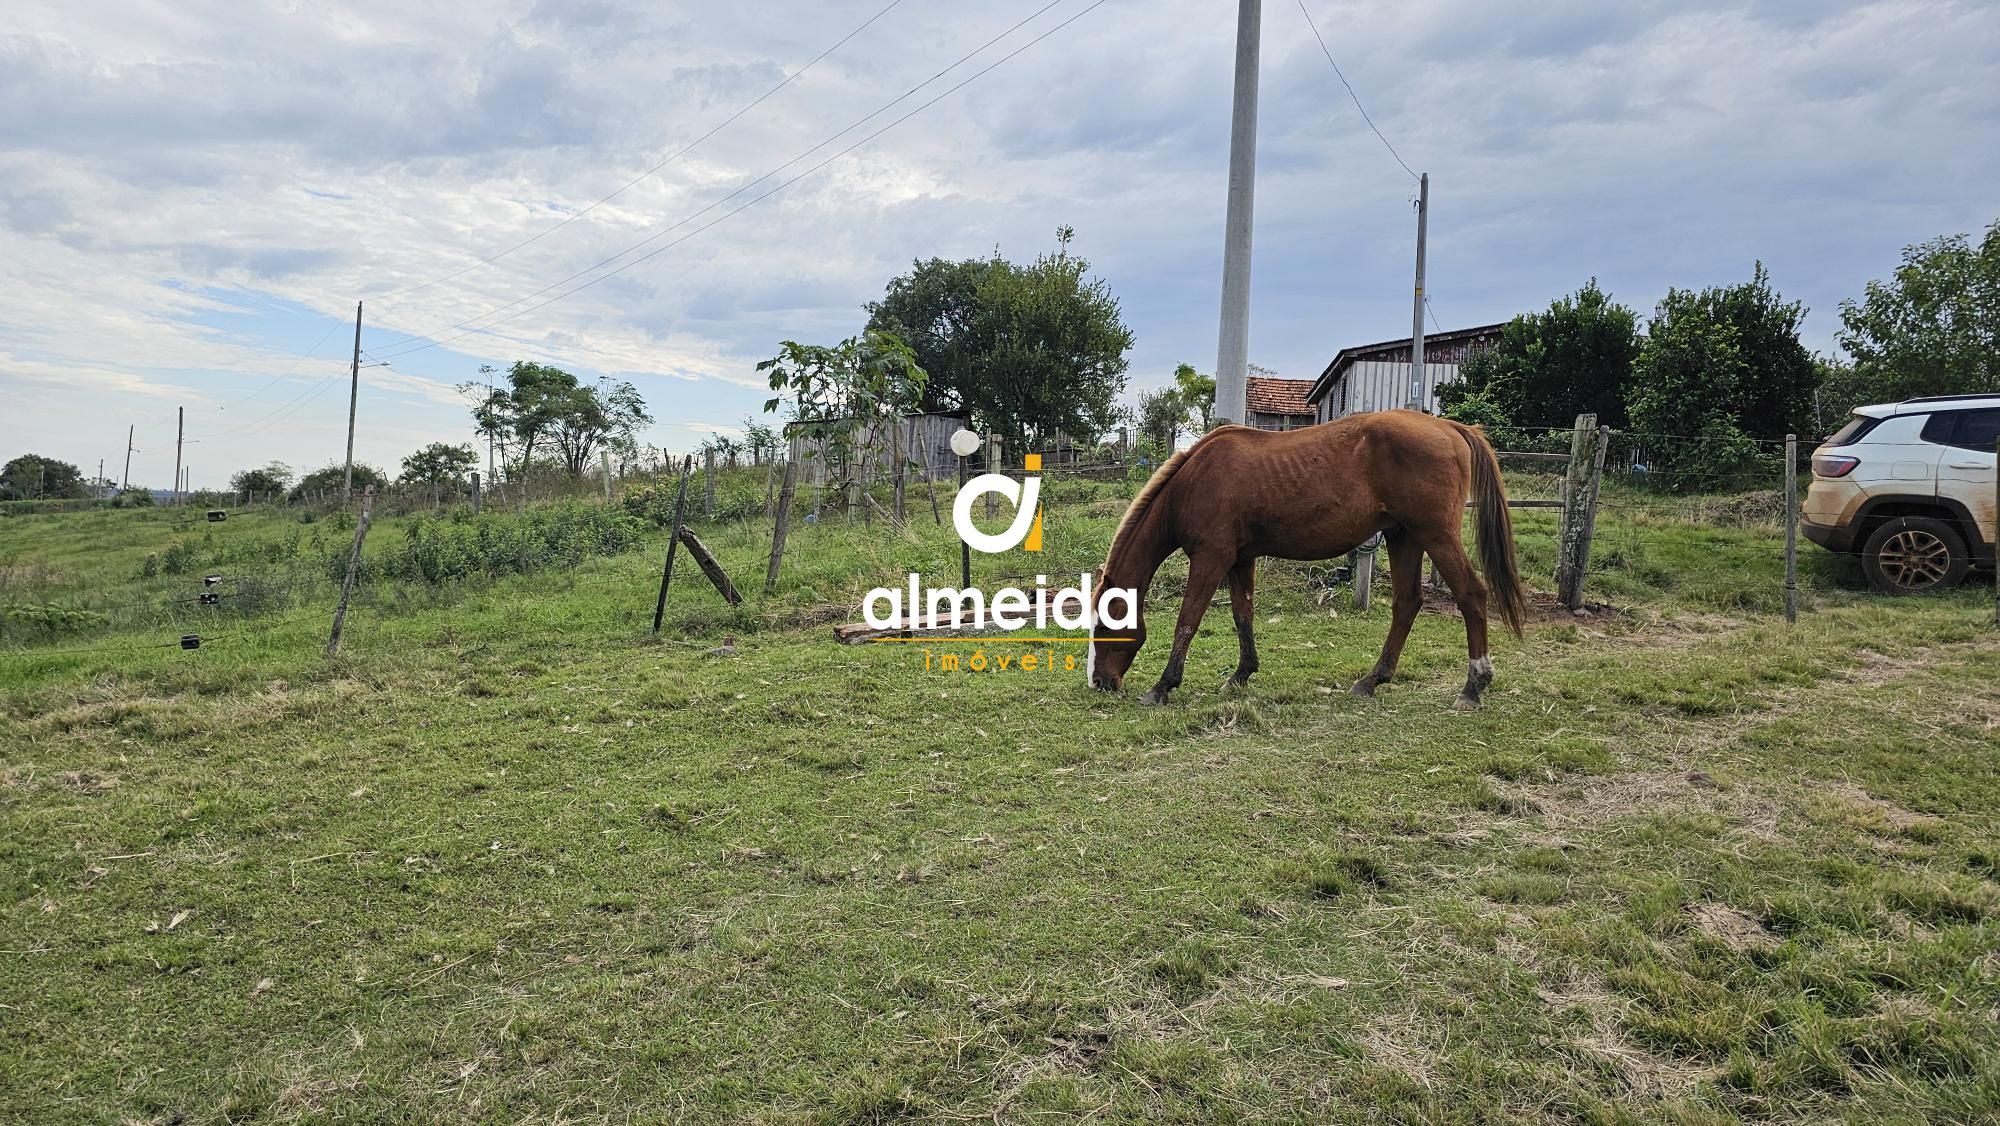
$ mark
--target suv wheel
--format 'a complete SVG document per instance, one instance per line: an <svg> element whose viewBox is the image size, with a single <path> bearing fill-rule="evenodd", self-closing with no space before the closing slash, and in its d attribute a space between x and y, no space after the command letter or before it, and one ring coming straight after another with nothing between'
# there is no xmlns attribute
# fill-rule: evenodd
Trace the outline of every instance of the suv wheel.
<svg viewBox="0 0 2000 1126"><path fill-rule="evenodd" d="M1943 521L1927 517L1902 517L1885 522L1867 538L1861 554L1862 566L1872 585L1879 591L1898 595L1927 593L1957 587L1969 569L1970 558L1959 534Z"/></svg>

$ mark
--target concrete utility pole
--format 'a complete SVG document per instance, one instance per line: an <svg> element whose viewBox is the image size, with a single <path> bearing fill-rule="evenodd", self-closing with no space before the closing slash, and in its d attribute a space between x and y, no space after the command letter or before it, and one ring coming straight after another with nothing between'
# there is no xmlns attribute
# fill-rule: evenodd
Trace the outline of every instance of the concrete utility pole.
<svg viewBox="0 0 2000 1126"><path fill-rule="evenodd" d="M1425 264L1428 204L1428 173L1420 176L1417 214L1417 241L1413 309L1413 335L1409 409L1422 411L1426 408L1425 357L1424 323L1425 319Z"/></svg>
<svg viewBox="0 0 2000 1126"><path fill-rule="evenodd" d="M133 442L135 427L128 424L128 441L124 468L120 490L122 492L129 487L129 479L130 457L134 451Z"/></svg>
<svg viewBox="0 0 2000 1126"><path fill-rule="evenodd" d="M1215 404L1212 416L1215 423L1245 421L1246 414L1248 331L1251 268L1261 11L1261 0L1239 0L1230 156Z"/></svg>
<svg viewBox="0 0 2000 1126"><path fill-rule="evenodd" d="M184 407L177 407L176 461L174 479L175 504L183 503L184 497L182 467L182 450L184 434Z"/></svg>
<svg viewBox="0 0 2000 1126"><path fill-rule="evenodd" d="M358 373L362 317L362 302L358 301L351 370L350 407L347 436L346 462L342 496L343 505L347 504L351 494L353 462L353 451L356 408L358 397Z"/></svg>

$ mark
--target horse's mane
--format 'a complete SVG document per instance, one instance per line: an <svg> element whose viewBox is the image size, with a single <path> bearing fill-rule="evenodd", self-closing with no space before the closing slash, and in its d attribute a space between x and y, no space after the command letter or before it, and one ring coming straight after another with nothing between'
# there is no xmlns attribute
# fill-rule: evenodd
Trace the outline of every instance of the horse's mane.
<svg viewBox="0 0 2000 1126"><path fill-rule="evenodd" d="M1119 548L1128 533L1143 517L1160 491L1193 453L1217 431L1210 431L1187 448L1174 453L1165 460L1136 495L1113 535L1106 563L1116 557Z"/></svg>

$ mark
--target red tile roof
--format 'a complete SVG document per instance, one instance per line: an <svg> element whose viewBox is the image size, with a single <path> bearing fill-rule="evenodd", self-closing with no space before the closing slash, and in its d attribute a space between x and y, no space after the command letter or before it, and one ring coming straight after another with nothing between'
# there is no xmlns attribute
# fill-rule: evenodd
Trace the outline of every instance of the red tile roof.
<svg viewBox="0 0 2000 1126"><path fill-rule="evenodd" d="M1250 411L1276 414L1311 415L1315 412L1307 397L1314 381L1250 376L1246 379L1247 407Z"/></svg>

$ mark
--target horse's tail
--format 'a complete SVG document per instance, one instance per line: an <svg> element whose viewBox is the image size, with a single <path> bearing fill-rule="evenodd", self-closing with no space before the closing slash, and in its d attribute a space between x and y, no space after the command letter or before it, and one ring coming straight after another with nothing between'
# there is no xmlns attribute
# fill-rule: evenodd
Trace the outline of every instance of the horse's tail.
<svg viewBox="0 0 2000 1126"><path fill-rule="evenodd" d="M1510 515L1498 460L1492 445L1480 429L1460 425L1460 432L1471 452L1478 552L1482 569L1494 600L1507 624L1516 635L1521 635L1525 614L1525 597L1515 554Z"/></svg>

